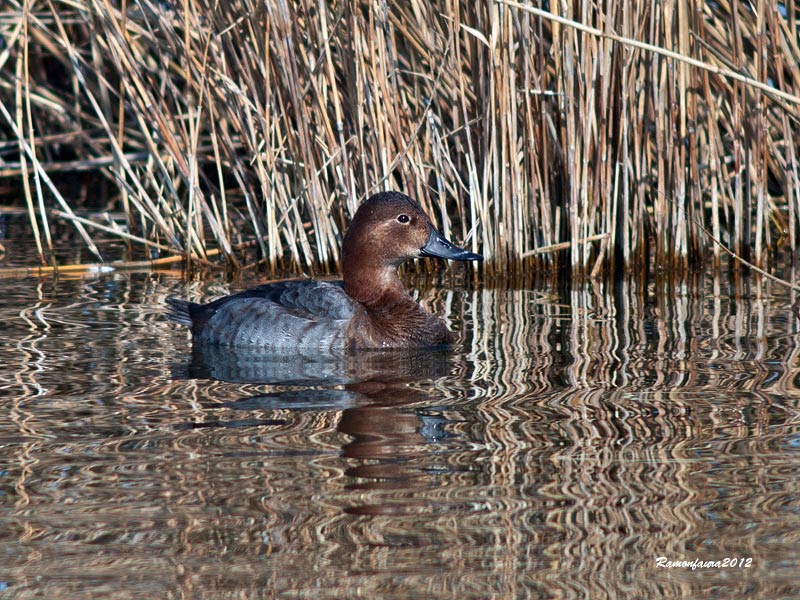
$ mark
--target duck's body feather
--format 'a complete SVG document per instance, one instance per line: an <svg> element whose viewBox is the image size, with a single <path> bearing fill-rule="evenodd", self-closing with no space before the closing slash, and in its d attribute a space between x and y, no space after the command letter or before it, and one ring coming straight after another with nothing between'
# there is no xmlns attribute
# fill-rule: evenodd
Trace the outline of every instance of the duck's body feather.
<svg viewBox="0 0 800 600"><path fill-rule="evenodd" d="M171 307L170 317L173 321L191 326L194 339L196 343L258 348L270 352L283 352L294 349L315 350L327 352L345 349L348 324L361 307L344 292L343 281L292 280L265 284L203 305L173 298L167 300ZM270 328L264 328L264 323L270 323Z"/></svg>

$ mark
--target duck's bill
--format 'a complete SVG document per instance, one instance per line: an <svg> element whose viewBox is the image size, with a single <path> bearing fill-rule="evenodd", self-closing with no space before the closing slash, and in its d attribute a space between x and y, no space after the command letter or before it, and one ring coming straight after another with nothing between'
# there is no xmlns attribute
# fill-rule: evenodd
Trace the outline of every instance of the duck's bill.
<svg viewBox="0 0 800 600"><path fill-rule="evenodd" d="M480 261L484 258L480 255L458 247L453 244L435 229L431 227L430 235L426 243L420 250L420 256L425 257L437 257L451 260L466 261Z"/></svg>

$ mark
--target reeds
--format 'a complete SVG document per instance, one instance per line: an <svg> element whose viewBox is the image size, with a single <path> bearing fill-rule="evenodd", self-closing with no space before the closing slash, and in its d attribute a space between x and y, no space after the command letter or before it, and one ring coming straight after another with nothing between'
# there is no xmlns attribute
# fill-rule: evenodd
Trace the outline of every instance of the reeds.
<svg viewBox="0 0 800 600"><path fill-rule="evenodd" d="M94 253L93 234L117 236L137 245L206 262L212 248L233 267L255 258L237 249L252 239L269 268L337 269L341 234L360 199L381 189L400 189L419 199L448 236L487 256L486 273L570 269L575 276L643 268L652 263L678 272L723 255L713 238L740 257L764 266L772 252L785 243L795 250L800 205L799 126L800 60L797 4L684 1L544 4L429 2L278 2L186 0L171 6L149 0L7 1L0 24L0 176L20 182L43 261L50 259L51 231L66 221L75 226ZM99 222L80 213L98 201L65 198L56 175L68 169L93 171L111 182L111 205L125 216Z"/></svg>

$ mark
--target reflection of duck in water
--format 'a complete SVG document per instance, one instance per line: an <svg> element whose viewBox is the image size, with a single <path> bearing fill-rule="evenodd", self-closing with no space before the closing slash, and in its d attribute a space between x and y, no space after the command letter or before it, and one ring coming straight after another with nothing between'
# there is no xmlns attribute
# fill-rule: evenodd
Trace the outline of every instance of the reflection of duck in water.
<svg viewBox="0 0 800 600"><path fill-rule="evenodd" d="M430 468L432 454L442 440L454 434L446 429L450 421L442 415L444 400L425 384L446 376L452 368L452 354L445 348L405 350L377 350L347 354L331 359L275 361L252 349L212 347L195 348L189 366L172 371L175 377L209 378L231 382L280 385L275 391L212 405L233 410L235 418L212 422L211 426L266 426L285 427L291 419L286 413L299 412L341 412L335 429L350 438L342 444L341 455L358 461L347 468L347 475L359 479L350 485L361 490L395 488L408 491L430 486L430 478L443 472L440 463L435 471ZM411 496L400 503L375 501L365 504L360 493L355 504L345 510L354 514L395 514L399 511L417 511L425 503Z"/></svg>
<svg viewBox="0 0 800 600"><path fill-rule="evenodd" d="M311 387L343 386L363 394L359 385L370 382L393 386L434 379L446 375L451 353L449 347L441 347L401 350L371 350L334 355L299 353L285 356L254 348L236 348L217 346L196 346L192 350L186 362L180 362L173 365L172 376L176 379L210 379L234 383ZM322 390L299 389L304 393Z"/></svg>
<svg viewBox="0 0 800 600"><path fill-rule="evenodd" d="M405 195L395 192L387 192L374 195L359 207L343 241L342 254L343 282L307 280L286 281L267 284L205 304L198 304L169 297L171 320L191 327L194 343L242 347L253 347L276 353L299 350L329 352L373 348L416 348L450 343L453 337L442 320L426 311L407 294L397 274L397 267L408 259L427 256L463 261L483 260L481 256L454 246L434 226L418 204Z"/></svg>

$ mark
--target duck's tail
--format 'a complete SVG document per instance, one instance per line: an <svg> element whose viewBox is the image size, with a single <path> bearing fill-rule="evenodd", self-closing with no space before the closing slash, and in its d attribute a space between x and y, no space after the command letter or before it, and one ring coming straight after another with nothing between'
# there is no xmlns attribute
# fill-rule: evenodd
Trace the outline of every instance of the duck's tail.
<svg viewBox="0 0 800 600"><path fill-rule="evenodd" d="M192 327L191 307L195 304L186 300L175 297L168 297L166 301L169 306L166 316L171 321L183 325Z"/></svg>

